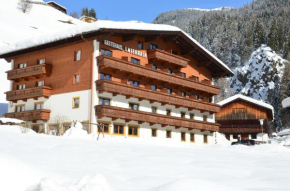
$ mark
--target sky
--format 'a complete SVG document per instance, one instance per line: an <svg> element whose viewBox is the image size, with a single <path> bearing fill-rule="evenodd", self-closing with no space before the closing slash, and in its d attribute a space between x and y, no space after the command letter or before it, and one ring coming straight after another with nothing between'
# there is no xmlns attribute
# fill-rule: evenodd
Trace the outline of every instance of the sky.
<svg viewBox="0 0 290 191"><path fill-rule="evenodd" d="M211 9L221 7L232 7L237 8L241 7L246 4L252 2L252 0L148 0L146 1L136 0L80 0L54 0L54 1L67 8L68 14L71 12L76 12L80 15L82 7L94 8L96 11L98 19L102 20L107 19L117 21L123 21L136 20L146 22L152 22L160 13L178 9L190 8L194 8ZM47 2L48 0L44 1Z"/></svg>

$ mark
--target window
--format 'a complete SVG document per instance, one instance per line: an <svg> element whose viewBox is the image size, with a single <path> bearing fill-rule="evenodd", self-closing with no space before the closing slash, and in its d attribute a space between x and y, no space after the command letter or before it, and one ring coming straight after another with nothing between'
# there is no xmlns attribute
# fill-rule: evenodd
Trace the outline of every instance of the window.
<svg viewBox="0 0 290 191"><path fill-rule="evenodd" d="M184 112L179 113L181 114L181 118L185 118L186 113Z"/></svg>
<svg viewBox="0 0 290 191"><path fill-rule="evenodd" d="M152 107L151 110L152 108L152 113L156 114L157 112L157 107Z"/></svg>
<svg viewBox="0 0 290 191"><path fill-rule="evenodd" d="M196 100L199 100L199 95L194 95Z"/></svg>
<svg viewBox="0 0 290 191"><path fill-rule="evenodd" d="M38 81L37 84L38 87L44 86L44 81Z"/></svg>
<svg viewBox="0 0 290 191"><path fill-rule="evenodd" d="M159 48L158 47L158 46L154 44L150 44L149 48L150 50L155 49Z"/></svg>
<svg viewBox="0 0 290 191"><path fill-rule="evenodd" d="M79 74L75 74L74 77L74 81L73 82L74 84L78 84L80 81L80 75Z"/></svg>
<svg viewBox="0 0 290 191"><path fill-rule="evenodd" d="M39 103L35 103L35 110L39 110L43 109L43 103L41 102L37 102Z"/></svg>
<svg viewBox="0 0 290 191"><path fill-rule="evenodd" d="M182 92L182 97L186 97L186 92Z"/></svg>
<svg viewBox="0 0 290 191"><path fill-rule="evenodd" d="M75 61L80 61L81 59L81 51L79 50L80 51L76 51L75 54Z"/></svg>
<svg viewBox="0 0 290 191"><path fill-rule="evenodd" d="M100 79L103 80L111 80L111 75L102 73L100 75Z"/></svg>
<svg viewBox="0 0 290 191"><path fill-rule="evenodd" d="M168 74L172 74L172 69L168 69Z"/></svg>
<svg viewBox="0 0 290 191"><path fill-rule="evenodd" d="M195 142L195 135L196 134L192 133L190 135L190 142Z"/></svg>
<svg viewBox="0 0 290 191"><path fill-rule="evenodd" d="M108 123L99 122L100 126L99 127L98 132L106 134L109 134L110 132L110 124Z"/></svg>
<svg viewBox="0 0 290 191"><path fill-rule="evenodd" d="M143 49L143 42L139 41L138 42L138 49Z"/></svg>
<svg viewBox="0 0 290 191"><path fill-rule="evenodd" d="M204 144L207 144L208 142L208 135L204 135L203 138L204 136Z"/></svg>
<svg viewBox="0 0 290 191"><path fill-rule="evenodd" d="M45 59L39 59L38 62L39 65L44 64L45 64L46 60L45 62Z"/></svg>
<svg viewBox="0 0 290 191"><path fill-rule="evenodd" d="M167 116L171 116L171 110L170 109L166 109L166 114Z"/></svg>
<svg viewBox="0 0 290 191"><path fill-rule="evenodd" d="M112 51L104 49L101 49L101 55L105 56L112 57Z"/></svg>
<svg viewBox="0 0 290 191"><path fill-rule="evenodd" d="M195 77L195 81L199 81L199 77Z"/></svg>
<svg viewBox="0 0 290 191"><path fill-rule="evenodd" d="M182 73L182 77L186 78L186 73Z"/></svg>
<svg viewBox="0 0 290 191"><path fill-rule="evenodd" d="M152 69L157 70L157 65L152 65Z"/></svg>
<svg viewBox="0 0 290 191"><path fill-rule="evenodd" d="M139 104L131 103L129 103L129 109L137 111L139 110Z"/></svg>
<svg viewBox="0 0 290 191"><path fill-rule="evenodd" d="M103 98L99 98L99 105L103 105L110 106L110 99Z"/></svg>
<svg viewBox="0 0 290 191"><path fill-rule="evenodd" d="M157 129L151 129L151 133L152 137L157 137Z"/></svg>
<svg viewBox="0 0 290 191"><path fill-rule="evenodd" d="M138 65L140 65L140 60L135 58L131 57L131 63Z"/></svg>
<svg viewBox="0 0 290 191"><path fill-rule="evenodd" d="M233 137L233 139L238 139L238 135L236 134L234 134Z"/></svg>
<svg viewBox="0 0 290 191"><path fill-rule="evenodd" d="M131 126L129 126L128 129L128 136L138 137L139 135L139 127Z"/></svg>
<svg viewBox="0 0 290 191"><path fill-rule="evenodd" d="M166 138L171 138L171 131L170 130L166 130Z"/></svg>
<svg viewBox="0 0 290 191"><path fill-rule="evenodd" d="M21 84L17 85L16 89L17 87L17 90L21 90L26 88L26 85L24 84Z"/></svg>
<svg viewBox="0 0 290 191"><path fill-rule="evenodd" d="M139 82L137 81L129 80L130 84L131 85L137 87L139 86Z"/></svg>
<svg viewBox="0 0 290 191"><path fill-rule="evenodd" d="M75 97L74 99L73 97L73 108L79 108L80 106L80 98L79 97Z"/></svg>
<svg viewBox="0 0 290 191"><path fill-rule="evenodd" d="M207 122L208 117L205 115L203 117L203 121L206 122Z"/></svg>
<svg viewBox="0 0 290 191"><path fill-rule="evenodd" d="M27 67L27 63L20 63L22 64L18 64L18 68L20 69L21 68L26 68Z"/></svg>
<svg viewBox="0 0 290 191"><path fill-rule="evenodd" d="M184 142L186 141L186 133L185 132L181 132L181 141Z"/></svg>
<svg viewBox="0 0 290 191"><path fill-rule="evenodd" d="M257 134L251 134L251 138L253 139L257 139Z"/></svg>
<svg viewBox="0 0 290 191"><path fill-rule="evenodd" d="M190 119L192 119L193 120L195 115L192 113L190 113Z"/></svg>
<svg viewBox="0 0 290 191"><path fill-rule="evenodd" d="M164 88L168 90L167 91L168 94L172 94L172 89L166 88Z"/></svg>
<svg viewBox="0 0 290 191"><path fill-rule="evenodd" d="M114 134L119 135L124 135L124 125L114 124Z"/></svg>
<svg viewBox="0 0 290 191"><path fill-rule="evenodd" d="M16 105L15 108L15 112L21 112L25 111L25 105Z"/></svg>
<svg viewBox="0 0 290 191"><path fill-rule="evenodd" d="M152 91L156 91L157 87L156 85L151 85L151 87Z"/></svg>

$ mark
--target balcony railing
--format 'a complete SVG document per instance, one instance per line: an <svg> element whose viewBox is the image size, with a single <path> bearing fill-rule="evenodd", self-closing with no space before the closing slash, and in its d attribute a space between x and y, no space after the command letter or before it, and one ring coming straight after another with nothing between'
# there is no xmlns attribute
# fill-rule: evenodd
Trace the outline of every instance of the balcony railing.
<svg viewBox="0 0 290 191"><path fill-rule="evenodd" d="M8 80L15 80L20 78L24 78L32 76L45 75L49 76L51 74L52 70L52 65L50 64L40 64L42 65L37 65L24 68L7 71L7 76Z"/></svg>
<svg viewBox="0 0 290 191"><path fill-rule="evenodd" d="M197 82L189 79L174 75L165 73L166 72L159 71L143 66L139 65L135 65L129 62L115 58L111 57L103 56L99 56L98 59L98 66L102 67L108 67L114 69L131 73L161 81L172 84L178 85L197 90L210 93L210 94L217 95L219 94L219 88L211 85L200 83L202 82Z"/></svg>
<svg viewBox="0 0 290 191"><path fill-rule="evenodd" d="M101 80L99 80L95 83L97 83L97 89L99 92L110 92L110 93L123 95L147 100L153 102L160 102L158 103L173 105L186 108L199 110L203 111L207 111L211 113L216 113L220 111L220 106L216 104L209 103L198 101L193 99L185 98L184 97L171 95L164 93L156 91L152 91L148 89L136 87L129 85L111 81Z"/></svg>
<svg viewBox="0 0 290 191"><path fill-rule="evenodd" d="M233 134L238 133L261 133L262 131L261 127L254 126L252 127L242 127L228 128L224 128L220 127L219 132L222 133L229 133ZM263 132L266 133L267 133L267 129L265 128L263 128Z"/></svg>
<svg viewBox="0 0 290 191"><path fill-rule="evenodd" d="M39 120L48 121L50 118L50 110L40 109L42 110L35 110L19 112L9 113L4 114L6 118L14 118L27 121L35 121Z"/></svg>
<svg viewBox="0 0 290 191"><path fill-rule="evenodd" d="M163 50L156 49L152 49L147 51L148 59L150 60L154 59L159 60L166 62L172 63L179 66L184 67L186 67L188 64L189 60L180 56L172 54L172 53L167 52Z"/></svg>
<svg viewBox="0 0 290 191"><path fill-rule="evenodd" d="M51 87L43 86L41 87L37 87L26 89L18 90L14 91L6 92L6 100L8 101L12 101L16 102L18 100L26 100L30 98L32 98L36 99L40 97L44 97L47 98L51 96Z"/></svg>
<svg viewBox="0 0 290 191"><path fill-rule="evenodd" d="M182 118L174 117L165 115L155 114L147 112L138 111L127 109L117 107L107 106L95 106L96 115L100 118L105 117L109 117L113 119L113 120L118 119L123 119L126 121L136 121L139 123L148 123L151 125L155 124L159 124L163 126L163 127L168 126L173 126L176 128L186 128L191 130L194 129L198 129L203 131L207 131L214 132L219 130L219 124L199 121Z"/></svg>

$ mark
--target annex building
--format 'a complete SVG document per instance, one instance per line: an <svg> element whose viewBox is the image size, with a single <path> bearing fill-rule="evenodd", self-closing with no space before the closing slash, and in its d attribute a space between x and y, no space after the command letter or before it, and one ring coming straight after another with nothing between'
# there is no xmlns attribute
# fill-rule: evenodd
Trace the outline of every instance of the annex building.
<svg viewBox="0 0 290 191"><path fill-rule="evenodd" d="M68 129L70 123L75 120L92 123L86 127L89 133L97 133L97 127L91 124L102 123L103 132L109 136L116 136L146 138L154 137L174 139L190 143L203 144L210 144L214 143L213 132L219 131L219 124L215 123L215 113L220 112L220 106L213 103L213 96L220 94L218 89L213 83L213 78L217 78L232 75L231 70L222 62L183 31L173 26L130 22L99 21L66 32L52 39L53 35L25 43L16 47L7 48L0 53L0 57L12 62L12 69L7 72L7 77L11 82L11 89L6 91L7 99L10 103L8 112L5 116L11 118L24 119L30 121L31 128L38 132L45 133L54 128L54 119L58 116L66 116L67 120L63 125Z"/></svg>
<svg viewBox="0 0 290 191"><path fill-rule="evenodd" d="M274 119L274 110L272 105L257 100L243 95L238 94L228 98L218 103L221 107L221 111L216 114L216 121L220 124L220 128L219 132L225 135L228 140L233 141L237 141L239 137L241 140L245 140L252 139L258 141L258 142L263 141L263 142L268 141L270 132L269 131L269 122ZM264 121L261 125L260 120Z"/></svg>

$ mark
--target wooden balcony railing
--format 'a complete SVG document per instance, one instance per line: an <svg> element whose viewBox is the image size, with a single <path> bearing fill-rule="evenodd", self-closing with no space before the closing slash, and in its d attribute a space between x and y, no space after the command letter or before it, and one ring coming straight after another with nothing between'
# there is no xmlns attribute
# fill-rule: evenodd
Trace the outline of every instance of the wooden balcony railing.
<svg viewBox="0 0 290 191"><path fill-rule="evenodd" d="M12 101L16 102L18 100L24 100L24 101L30 98L32 98L36 99L39 97L43 97L47 98L51 96L51 92L52 88L51 87L43 86L41 87L37 87L26 89L19 90L6 92L6 100L8 101Z"/></svg>
<svg viewBox="0 0 290 191"><path fill-rule="evenodd" d="M113 120L119 119L123 119L128 122L131 121L136 121L139 123L148 123L151 125L155 124L159 124L163 126L163 127L168 126L173 126L176 128L186 128L191 130L194 129L198 129L203 131L207 131L214 132L219 130L219 124L199 121L182 118L158 114L155 114L147 112L138 111L127 109L117 107L107 106L95 106L96 115L99 118L105 117L109 117Z"/></svg>
<svg viewBox="0 0 290 191"><path fill-rule="evenodd" d="M167 52L163 50L156 49L152 49L147 51L147 55L149 60L161 60L165 62L173 63L174 64L182 67L186 67L188 64L189 60L180 56L172 54L172 53Z"/></svg>
<svg viewBox="0 0 290 191"><path fill-rule="evenodd" d="M7 76L8 80L15 80L20 78L24 78L32 76L45 75L49 76L51 74L52 70L52 65L50 64L40 64L42 65L37 65L24 68L7 71Z"/></svg>
<svg viewBox="0 0 290 191"><path fill-rule="evenodd" d="M103 67L108 67L114 69L131 73L161 81L168 83L182 86L196 90L207 92L214 95L218 95L219 93L219 88L214 86L205 84L191 80L190 79L170 74L168 74L164 72L152 69L144 66L132 64L132 63L119 59L111 57L103 56L99 56L98 59L98 66Z"/></svg>
<svg viewBox="0 0 290 191"><path fill-rule="evenodd" d="M228 128L222 128L222 125L219 130L220 133L229 133L233 134L240 133L261 133L262 131L261 127L244 127L240 128L242 127ZM263 132L266 133L267 133L267 129L265 128L263 128Z"/></svg>
<svg viewBox="0 0 290 191"><path fill-rule="evenodd" d="M38 120L48 121L50 118L50 110L40 109L42 110L35 110L20 112L8 113L4 114L6 118L14 118L27 121L32 121L34 122Z"/></svg>
<svg viewBox="0 0 290 191"><path fill-rule="evenodd" d="M216 113L220 111L220 106L216 104L209 103L198 101L193 99L185 98L180 96L170 95L166 93L155 91L150 90L148 89L136 87L129 85L111 81L102 80L98 80L96 83L97 89L99 93L104 92L108 92L114 94L119 94L140 99L144 99L149 101L152 102L158 102L164 104L174 105L175 106L182 107L204 111L207 111L211 113Z"/></svg>

